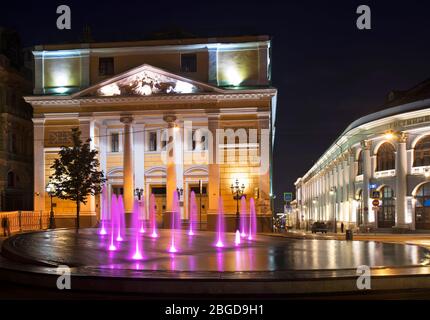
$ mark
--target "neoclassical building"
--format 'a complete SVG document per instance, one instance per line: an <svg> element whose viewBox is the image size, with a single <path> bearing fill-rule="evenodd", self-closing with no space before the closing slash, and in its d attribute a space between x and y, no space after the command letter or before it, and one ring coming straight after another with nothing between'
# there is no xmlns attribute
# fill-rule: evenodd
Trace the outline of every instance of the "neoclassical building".
<svg viewBox="0 0 430 320"><path fill-rule="evenodd" d="M134 190L144 189L141 197L148 209L149 199L152 193L156 199L157 219L160 227L165 226L172 208L172 198L175 192L179 193L182 220L186 223L189 218L189 199L192 190L197 193L202 222L209 229L213 229L219 209L219 196L223 199L228 228L232 228L237 205L232 195L231 184L238 181L248 199L253 196L256 200L260 229L270 228L271 206L271 154L274 129L277 91L270 86L270 38L266 36L247 37L165 40L113 43L94 43L38 46L34 49L35 67L35 80L34 95L25 97L34 109L34 210L50 210L49 198L45 191L51 172L50 168L61 146L70 144L71 128L79 127L83 138L91 138L92 147L99 151L101 168L107 177L107 194L123 194L126 215L132 211L134 199L139 196ZM57 226L73 226L75 222L75 203L56 199L55 215ZM93 226L100 220L102 201L96 195L83 208L81 225ZM200 183L202 191L200 200Z"/></svg>
<svg viewBox="0 0 430 320"><path fill-rule="evenodd" d="M426 81L407 91L390 93L384 110L361 118L353 122L336 140L305 175L296 181L296 202L293 217L295 225L307 229L314 221L326 221L333 230L343 222L346 228L377 229L389 231L414 230L430 230L430 81Z"/></svg>

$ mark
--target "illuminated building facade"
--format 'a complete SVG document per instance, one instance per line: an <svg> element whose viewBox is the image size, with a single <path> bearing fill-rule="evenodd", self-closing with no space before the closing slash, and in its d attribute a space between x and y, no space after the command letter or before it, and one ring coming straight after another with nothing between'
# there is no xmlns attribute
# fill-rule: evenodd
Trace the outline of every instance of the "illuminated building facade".
<svg viewBox="0 0 430 320"><path fill-rule="evenodd" d="M131 213L136 189L143 189L143 199L147 208L151 193L156 197L158 226L164 226L172 209L173 192L179 192L182 220L186 222L189 216L189 199L191 191L195 191L199 202L200 182L202 183L201 215L203 226L213 230L218 209L219 195L223 199L228 227L232 227L236 206L229 186L237 180L244 185L247 198L256 197L260 229L269 228L271 213L271 159L270 155L273 141L277 91L270 87L270 39L266 36L250 37L142 41L136 42L36 46L34 51L35 63L35 80L34 95L25 98L33 107L35 163L34 198L35 210L49 211L49 198L44 191L51 172L50 167L57 156L60 146L69 144L71 128L79 127L83 138L91 138L92 147L99 151L101 169L106 173L109 198L112 193L123 195L126 213ZM57 199L55 213L58 226L74 226L75 204ZM101 197L95 196L83 208L81 225L95 225L100 218Z"/></svg>
<svg viewBox="0 0 430 320"><path fill-rule="evenodd" d="M23 96L31 93L31 78L28 71L23 66L23 60L18 33L11 30L0 28L0 146L0 211L32 210L33 204L32 188L33 184L33 142L32 112L31 106L24 102Z"/></svg>
<svg viewBox="0 0 430 320"><path fill-rule="evenodd" d="M352 123L304 176L296 180L296 193L297 207L295 211L297 224L302 228L308 228L314 221L326 221L334 231L335 224L338 231L343 221L345 228L377 229L398 231L407 230L430 230L430 81L426 81L407 91L390 93L383 110L359 119Z"/></svg>

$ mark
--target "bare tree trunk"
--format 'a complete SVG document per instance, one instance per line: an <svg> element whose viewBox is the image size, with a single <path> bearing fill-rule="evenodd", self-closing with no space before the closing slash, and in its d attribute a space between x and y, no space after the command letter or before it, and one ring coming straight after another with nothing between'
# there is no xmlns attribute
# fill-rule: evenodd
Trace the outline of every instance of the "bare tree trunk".
<svg viewBox="0 0 430 320"><path fill-rule="evenodd" d="M77 209L77 213L76 228L79 229L80 227L80 201L78 200L76 201Z"/></svg>

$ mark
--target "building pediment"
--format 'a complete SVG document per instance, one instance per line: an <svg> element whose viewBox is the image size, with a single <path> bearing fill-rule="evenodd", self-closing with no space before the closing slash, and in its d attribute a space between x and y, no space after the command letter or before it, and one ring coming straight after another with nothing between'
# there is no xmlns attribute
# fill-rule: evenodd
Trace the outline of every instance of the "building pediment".
<svg viewBox="0 0 430 320"><path fill-rule="evenodd" d="M82 97L102 97L125 96L147 96L161 94L165 95L170 94L189 94L209 92L222 92L222 90L216 87L180 76L152 66L144 64L142 66L135 68L106 80L72 95L73 98Z"/></svg>

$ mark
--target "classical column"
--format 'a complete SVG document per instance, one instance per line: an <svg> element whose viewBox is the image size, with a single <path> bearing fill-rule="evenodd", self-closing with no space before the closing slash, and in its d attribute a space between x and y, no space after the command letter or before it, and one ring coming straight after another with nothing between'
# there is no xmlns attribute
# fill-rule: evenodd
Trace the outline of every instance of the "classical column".
<svg viewBox="0 0 430 320"><path fill-rule="evenodd" d="M124 124L123 141L123 190L124 194L123 195L125 214L126 226L131 226L131 214L133 210L134 193L133 158L133 139L132 128L133 118L130 116L124 116L119 119Z"/></svg>
<svg viewBox="0 0 430 320"><path fill-rule="evenodd" d="M108 142L107 133L107 126L102 124L99 127L99 156L100 170L102 170L105 178L107 178L107 140ZM105 195L108 199L103 199L101 194L100 196L99 207L99 218L100 220L104 219L105 220L109 218L109 203L110 203L108 195L108 183L106 182L104 187L106 191L105 190ZM101 216L104 212L105 216Z"/></svg>
<svg viewBox="0 0 430 320"><path fill-rule="evenodd" d="M354 208L353 204L355 199L355 186L356 172L356 168L355 153L353 149L349 149L351 150L348 150L348 166L349 172L348 195L349 207L350 221L352 222L353 220L358 221L356 216L357 212L353 212Z"/></svg>
<svg viewBox="0 0 430 320"><path fill-rule="evenodd" d="M45 179L45 164L44 141L44 119L33 119L34 129L34 210L38 212L45 210L45 190L46 186Z"/></svg>
<svg viewBox="0 0 430 320"><path fill-rule="evenodd" d="M363 225L366 226L369 224L369 183L371 176L371 159L370 155L371 141L362 141L362 148L363 156L362 154L363 164L363 186L362 193L363 205L362 203L363 211Z"/></svg>
<svg viewBox="0 0 430 320"><path fill-rule="evenodd" d="M173 202L174 192L176 192L177 184L176 170L175 151L175 126L176 116L165 116L164 120L168 125L167 133L166 156L166 171L167 175L166 188L166 209L164 217L163 222L165 228L169 228L171 223L171 217L173 210Z"/></svg>
<svg viewBox="0 0 430 320"><path fill-rule="evenodd" d="M87 199L87 203L81 207L80 220L80 224L83 226L94 226L97 222L95 200L95 196L89 195ZM79 117L79 128L81 132L81 138L84 143L87 139L91 139L90 143L90 147L92 150L95 149L94 133L95 127L95 121L89 117Z"/></svg>
<svg viewBox="0 0 430 320"><path fill-rule="evenodd" d="M145 143L145 123L133 123L133 152L134 150L133 157L134 163L133 167L134 171L134 188L145 189L145 176L144 178L145 170L145 157L144 153ZM143 205L145 204L141 201L145 200L144 202L148 202L150 200L145 198L145 191L141 196L141 200L138 205Z"/></svg>
<svg viewBox="0 0 430 320"><path fill-rule="evenodd" d="M219 115L210 115L208 119L209 143L208 145L209 149L208 179L208 223L208 229L215 229L216 214L218 213L218 204L220 193L220 171L218 157L219 153L218 152L217 129L219 129Z"/></svg>
<svg viewBox="0 0 430 320"><path fill-rule="evenodd" d="M399 137L397 142L396 163L396 200L395 204L396 212L396 228L407 228L409 227L406 221L406 211L407 213L406 204L407 206L406 197L406 193L407 183L406 179L407 171L407 154L406 149L407 133L401 133Z"/></svg>

